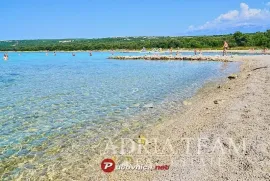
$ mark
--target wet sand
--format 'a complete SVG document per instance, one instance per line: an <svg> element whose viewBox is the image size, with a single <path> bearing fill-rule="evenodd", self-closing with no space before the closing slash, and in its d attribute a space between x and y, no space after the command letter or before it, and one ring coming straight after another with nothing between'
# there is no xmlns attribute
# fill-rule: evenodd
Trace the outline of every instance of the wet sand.
<svg viewBox="0 0 270 181"><path fill-rule="evenodd" d="M270 56L266 55L259 56L253 56L235 57L235 61L239 61L243 62L240 72L225 81L208 84L189 100L184 101L185 110L176 115L168 120L164 120L159 124L142 132L147 141L144 145L148 152L117 156L114 158L118 164L120 157L131 157L129 162L132 164L140 163L145 164L151 162L154 166L161 165L168 165L171 167L167 170L135 171L117 170L110 174L99 173L101 177L106 180L136 180L140 181L153 180L157 181L172 180L270 180L270 144L269 140L270 128ZM139 136L134 133L134 137Z"/></svg>

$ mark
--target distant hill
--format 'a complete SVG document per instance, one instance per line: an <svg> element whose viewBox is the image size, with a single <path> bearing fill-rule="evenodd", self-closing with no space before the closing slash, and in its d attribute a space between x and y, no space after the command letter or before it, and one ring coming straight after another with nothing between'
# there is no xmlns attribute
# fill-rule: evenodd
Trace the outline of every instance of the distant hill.
<svg viewBox="0 0 270 181"><path fill-rule="evenodd" d="M145 36L137 37L116 37L110 38L88 39L50 39L28 40L14 40L0 41L0 51L42 51L46 50L53 51L58 51L93 50L109 50L116 49L139 50L145 47L146 49L157 48L161 48L165 49L172 48L221 48L223 45L223 41L227 41L232 48L237 47L266 47L270 48L270 29L265 32L247 33L236 32L233 34L222 35L200 36L192 36L170 37L143 37Z"/></svg>

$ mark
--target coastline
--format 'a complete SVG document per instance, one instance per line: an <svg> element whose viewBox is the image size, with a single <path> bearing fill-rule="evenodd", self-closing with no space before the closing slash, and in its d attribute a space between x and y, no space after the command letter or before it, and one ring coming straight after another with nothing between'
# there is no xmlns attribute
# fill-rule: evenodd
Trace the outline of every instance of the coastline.
<svg viewBox="0 0 270 181"><path fill-rule="evenodd" d="M61 167L48 170L44 178L61 179L52 173L58 169L68 178L76 178L79 180L83 180L87 178L91 180L137 180L141 181L148 180L221 180L227 178L231 180L241 179L246 180L254 172L255 166L249 166L250 164L246 158L241 157L241 159L234 155L236 160L230 160L225 163L225 168L201 167L201 163L193 165L196 168L185 166L178 162L179 158L186 157L185 153L186 149L182 142L181 138L195 138L208 137L213 140L218 137L224 138L228 137L232 137L237 140L246 137L253 142L263 132L264 138L262 141L267 143L267 137L269 134L268 124L266 118L269 118L269 103L267 100L269 93L262 83L269 83L269 68L263 68L267 65L269 67L270 56L235 56L234 61L242 62L240 72L237 73L237 78L232 80L224 79L205 84L194 96L180 104L183 109L176 109L177 113L165 118L158 122L147 127L139 132L131 132L127 137L131 139L137 138L141 135L150 141L145 145L150 153L134 154L111 154L105 155L98 152L104 150L105 145L97 145L100 149L87 150L88 152L94 151L97 156L90 157L81 150L82 145L78 145L78 155L74 156L78 162L78 167ZM117 163L126 159L130 161L134 164L139 160L141 164L150 163L163 165L168 164L172 167L166 171L151 171L147 172L137 171L121 171L117 170L110 174L105 174L100 169L100 162L105 158L111 158L115 159ZM252 126L248 125L244 119L254 118L254 115L249 115L250 109L256 113L260 108L261 101L266 101L263 103L265 110L263 112L265 119L250 123ZM165 152L160 151L164 145L168 146L166 140L171 140L171 144L174 149L174 153L168 148ZM269 163L268 157L259 152L258 154L252 155L251 159L262 159L261 155ZM242 133L254 129L263 129L253 134L252 137ZM235 169L242 169L245 175L236 176L240 173L227 167L228 165ZM256 173L254 178L261 177L267 177L267 174ZM158 143L157 148L154 147L153 138L158 138ZM198 159L198 155L192 155L189 157L193 159ZM196 148L192 148L190 152L197 152ZM225 158L230 159L231 155L225 155ZM77 148L76 145L72 145L72 149ZM159 153L153 153L156 148ZM269 167L266 167L264 171L268 171ZM249 86L253 92L250 92L250 88L244 89ZM253 102L258 106L254 108ZM228 173L226 172L233 172L232 176ZM239 129L241 134L236 134ZM254 81L260 86L254 85ZM248 101L243 104L246 98ZM238 128L234 128L235 124ZM86 162L80 163L82 160ZM256 94L257 90L260 93ZM217 157L220 155L213 155Z"/></svg>
<svg viewBox="0 0 270 181"><path fill-rule="evenodd" d="M270 56L250 56L240 57L235 57L235 61L243 62L240 72L237 74L237 78L223 82L216 82L205 85L197 94L190 99L185 101L185 110L171 118L163 121L157 125L149 128L143 132L146 139L156 138L161 141L156 145L150 141L145 145L151 154L135 154L129 155L136 159L137 156L144 161L151 157L151 163L170 164L170 169L166 171L151 171L147 172L129 171L116 171L109 176L105 176L101 171L101 178L111 178L108 180L197 180L265 180L269 179L270 148L268 137L270 133L269 125L270 115L270 102L269 98L270 92L270 78L269 73L270 61ZM186 154L187 149L187 145L183 143L183 138L188 138L197 139L206 138L207 140L201 154L198 155L198 149L196 144L190 146L189 150L190 154ZM245 141L245 149L239 147L239 154L234 153L229 145L228 138L234 140L236 144L241 145L241 141ZM169 146L168 150L161 154L152 154L156 150L160 150L165 145ZM220 141L220 149L213 152L209 148L217 143L216 140ZM192 165L187 164L187 159L195 161ZM200 158L205 158L205 163L201 162ZM174 149L169 149L171 145ZM170 142L166 142L169 138Z"/></svg>
<svg viewBox="0 0 270 181"><path fill-rule="evenodd" d="M261 49L257 49L253 51L249 50L238 50L230 49L226 51L228 52L226 53L238 53L243 54L241 53L248 54L262 54L263 52L263 50ZM59 50L55 50L55 52L61 53L76 52L82 52L89 53L90 51L95 52L109 52L112 50L81 50L69 51ZM5 52L14 53L44 53L48 52L44 50L40 50L38 51L0 51L0 52L5 53ZM140 50L131 50L121 49L117 49L113 51L115 52L124 53L138 53L143 52ZM221 53L222 55L223 50L219 49L201 49L201 52L204 53ZM173 49L172 52L174 53L178 52L181 53L194 53L194 49ZM164 50L156 53L168 53L171 52L167 50L167 51ZM268 50L265 54L268 54L269 56L270 52ZM145 52L152 52L152 50L148 50ZM53 53L54 51L49 51L49 53Z"/></svg>

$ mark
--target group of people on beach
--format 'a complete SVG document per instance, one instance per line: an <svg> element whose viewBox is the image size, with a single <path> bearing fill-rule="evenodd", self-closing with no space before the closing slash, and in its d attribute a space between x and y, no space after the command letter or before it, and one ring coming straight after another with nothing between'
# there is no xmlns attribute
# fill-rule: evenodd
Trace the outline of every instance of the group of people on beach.
<svg viewBox="0 0 270 181"><path fill-rule="evenodd" d="M223 49L223 56L227 56L227 50L229 49L229 45L226 40L225 42L224 40ZM202 55L202 51L200 48L199 52L197 49L194 49L194 55L197 55L198 52L201 56Z"/></svg>
<svg viewBox="0 0 270 181"><path fill-rule="evenodd" d="M8 54L4 54L3 59L4 60L8 60L9 57Z"/></svg>
<svg viewBox="0 0 270 181"><path fill-rule="evenodd" d="M227 57L227 51L229 47L229 43L228 45L227 41L224 41L223 48L223 56L225 56L226 55ZM202 55L202 50L201 49L197 50L195 47L194 51L194 55L198 55L196 54Z"/></svg>
<svg viewBox="0 0 270 181"><path fill-rule="evenodd" d="M194 49L194 55L198 55L196 54L202 55L202 50L200 49L201 50Z"/></svg>

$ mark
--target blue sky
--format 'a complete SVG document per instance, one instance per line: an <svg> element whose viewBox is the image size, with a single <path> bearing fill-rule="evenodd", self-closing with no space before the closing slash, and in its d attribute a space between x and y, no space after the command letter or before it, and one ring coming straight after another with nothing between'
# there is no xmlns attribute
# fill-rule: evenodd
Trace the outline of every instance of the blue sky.
<svg viewBox="0 0 270 181"><path fill-rule="evenodd" d="M270 3L268 1L252 0L228 0L224 1L214 0L133 0L50 0L1 0L0 13L0 18L2 25L0 32L0 40L21 39L38 39L61 38L91 38L102 37L125 36L169 36L188 35L211 34L229 33L237 30L248 31L262 31L270 27Z"/></svg>

